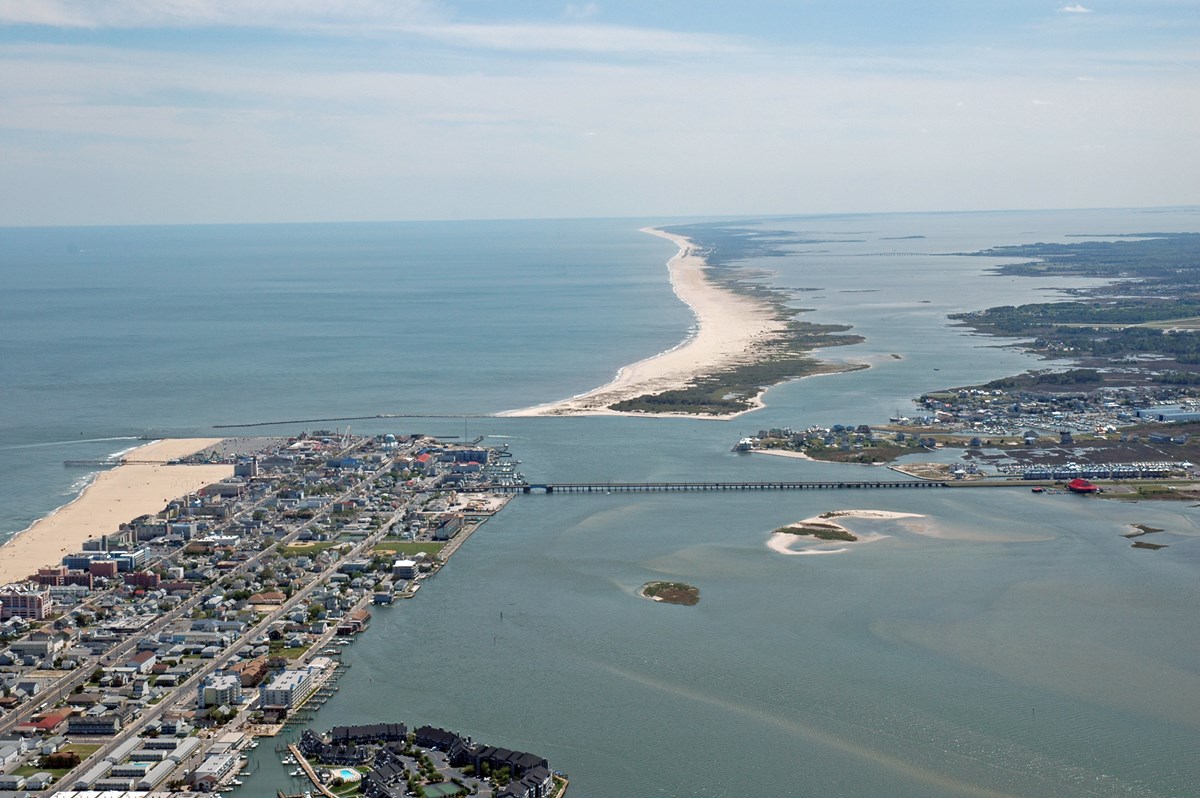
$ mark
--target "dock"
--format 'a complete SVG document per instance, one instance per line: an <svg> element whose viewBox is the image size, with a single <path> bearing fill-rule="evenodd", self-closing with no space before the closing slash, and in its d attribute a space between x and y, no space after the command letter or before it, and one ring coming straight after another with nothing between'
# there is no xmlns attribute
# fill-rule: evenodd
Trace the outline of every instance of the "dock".
<svg viewBox="0 0 1200 798"><path fill-rule="evenodd" d="M314 786L320 793L327 798L340 798L325 786L318 777L313 767L295 744L289 744L287 747L289 752L293 755L301 768Z"/></svg>

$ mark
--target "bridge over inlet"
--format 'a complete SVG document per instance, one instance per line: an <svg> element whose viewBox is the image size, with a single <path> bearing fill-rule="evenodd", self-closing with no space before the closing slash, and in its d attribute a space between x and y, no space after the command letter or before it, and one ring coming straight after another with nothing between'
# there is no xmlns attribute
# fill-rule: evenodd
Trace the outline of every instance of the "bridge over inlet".
<svg viewBox="0 0 1200 798"><path fill-rule="evenodd" d="M487 491L510 493L606 493L714 491L792 490L883 489L929 489L947 487L945 482L914 480L891 481L801 481L704 482L615 482L593 483L543 483L490 486Z"/></svg>

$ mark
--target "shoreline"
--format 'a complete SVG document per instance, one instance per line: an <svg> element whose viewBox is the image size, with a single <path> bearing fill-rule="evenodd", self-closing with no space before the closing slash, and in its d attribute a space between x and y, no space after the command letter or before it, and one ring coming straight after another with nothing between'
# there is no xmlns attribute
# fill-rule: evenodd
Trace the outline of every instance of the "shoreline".
<svg viewBox="0 0 1200 798"><path fill-rule="evenodd" d="M0 584L23 580L41 568L58 563L62 555L79 549L87 539L116 532L119 526L145 514L157 514L171 500L232 475L232 465L168 465L122 464L95 475L76 497L16 533L0 546ZM187 456L219 442L221 437L158 440L123 451L120 455L127 458L135 452L139 458L169 460Z"/></svg>
<svg viewBox="0 0 1200 798"><path fill-rule="evenodd" d="M803 452L789 450L752 448L747 452L750 454L756 454L799 459L814 462L820 462L816 459ZM830 462L828 461L819 461L822 462Z"/></svg>
<svg viewBox="0 0 1200 798"><path fill-rule="evenodd" d="M837 518L858 518L888 520L901 520L911 518L925 518L924 514L876 510L837 510L793 522L787 526L802 526L806 524L821 524L857 536L856 541L825 540L809 535L802 535L783 532L772 532L766 543L771 550L784 555L810 555L843 553L858 545L874 542L885 539L890 536L878 533L858 534L836 521ZM797 549L797 544L807 544Z"/></svg>
<svg viewBox="0 0 1200 798"><path fill-rule="evenodd" d="M698 378L754 359L754 348L783 335L788 323L766 302L731 291L714 283L706 274L707 262L690 239L655 228L644 228L639 231L671 240L680 248L667 264L672 288L676 296L690 308L696 319L696 325L685 339L671 349L622 367L609 383L566 399L496 414L501 417L555 416L564 415L605 415L645 417L731 419L763 406L762 391L750 401L751 407L737 413L718 416L696 413L659 413L625 412L611 409L610 405L645 395L684 388Z"/></svg>

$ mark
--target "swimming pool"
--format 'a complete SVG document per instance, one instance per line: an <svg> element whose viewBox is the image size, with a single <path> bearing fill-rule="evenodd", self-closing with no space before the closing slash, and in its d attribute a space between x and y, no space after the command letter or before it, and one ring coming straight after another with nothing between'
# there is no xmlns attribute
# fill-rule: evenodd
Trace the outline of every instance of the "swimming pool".
<svg viewBox="0 0 1200 798"><path fill-rule="evenodd" d="M362 780L362 773L353 768L343 767L345 768L339 768L333 771L334 776L342 779L343 783L356 783Z"/></svg>

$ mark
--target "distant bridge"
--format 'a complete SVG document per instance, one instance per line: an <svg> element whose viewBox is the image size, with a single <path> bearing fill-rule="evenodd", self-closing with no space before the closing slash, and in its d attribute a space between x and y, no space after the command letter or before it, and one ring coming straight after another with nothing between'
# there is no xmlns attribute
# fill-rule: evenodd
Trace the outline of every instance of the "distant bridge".
<svg viewBox="0 0 1200 798"><path fill-rule="evenodd" d="M593 483L542 483L489 486L486 490L490 492L513 493L595 493L666 492L782 490L890 489L926 489L947 487L945 482L914 480L892 481L802 481L706 482L615 482Z"/></svg>

